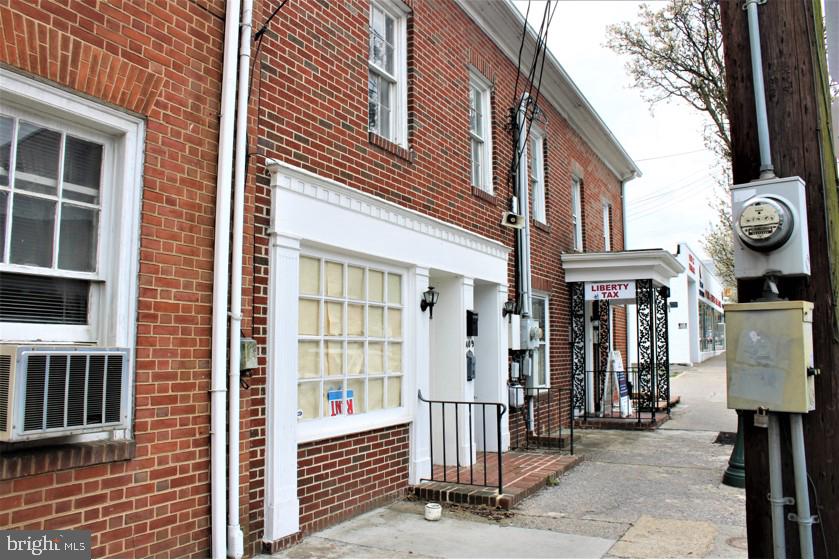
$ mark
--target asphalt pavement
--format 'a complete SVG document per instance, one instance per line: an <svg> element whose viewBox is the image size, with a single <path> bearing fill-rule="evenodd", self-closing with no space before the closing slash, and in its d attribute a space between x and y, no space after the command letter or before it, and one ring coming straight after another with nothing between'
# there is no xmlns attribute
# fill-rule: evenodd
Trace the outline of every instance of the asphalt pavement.
<svg viewBox="0 0 839 560"><path fill-rule="evenodd" d="M277 554L276 558L663 558L746 558L745 491L720 484L733 446L715 443L720 432L736 431L736 415L725 408L724 355L685 370L672 380L671 393L681 395L681 402L672 412L672 419L655 431L577 430L576 451L584 457L583 462L509 512L444 505L442 519L431 523L423 518L424 503L405 500L383 507L305 538L303 542Z"/></svg>

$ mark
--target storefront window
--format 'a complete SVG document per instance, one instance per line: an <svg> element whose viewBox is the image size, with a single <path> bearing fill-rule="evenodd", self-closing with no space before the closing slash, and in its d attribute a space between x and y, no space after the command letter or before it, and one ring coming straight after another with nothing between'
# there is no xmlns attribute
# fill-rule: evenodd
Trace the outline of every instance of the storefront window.
<svg viewBox="0 0 839 560"><path fill-rule="evenodd" d="M303 420L357 414L402 406L403 343L403 276L397 273L337 259L303 256L300 260L298 342L298 419Z"/></svg>
<svg viewBox="0 0 839 560"><path fill-rule="evenodd" d="M725 350L725 327L723 314L704 302L699 302L700 348L701 352L709 352Z"/></svg>

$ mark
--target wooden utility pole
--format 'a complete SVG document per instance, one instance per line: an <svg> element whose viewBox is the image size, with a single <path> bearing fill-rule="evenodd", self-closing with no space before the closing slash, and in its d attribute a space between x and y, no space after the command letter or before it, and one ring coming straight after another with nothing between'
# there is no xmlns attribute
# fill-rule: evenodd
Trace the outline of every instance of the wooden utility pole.
<svg viewBox="0 0 839 560"><path fill-rule="evenodd" d="M808 278L784 279L779 287L783 299L812 301L815 305L813 329L816 367L822 372L816 379L816 410L804 416L807 467L815 492L811 489L811 510L819 515L820 523L812 527L816 558L839 557L839 312L839 194L837 190L836 167L831 144L829 103L820 0L770 0L758 7L772 159L777 177L798 176L805 180L812 275ZM734 184L746 183L759 177L759 154L746 12L742 0L721 0L721 15L733 156L732 161ZM753 425L753 413L745 413L746 514L750 557L773 557L770 517L767 432ZM785 496L794 496L788 422L782 421L782 446ZM738 288L741 303L759 298L762 281L739 281ZM786 521L787 557L799 557L798 531L794 522ZM796 512L793 506L786 509L788 513Z"/></svg>

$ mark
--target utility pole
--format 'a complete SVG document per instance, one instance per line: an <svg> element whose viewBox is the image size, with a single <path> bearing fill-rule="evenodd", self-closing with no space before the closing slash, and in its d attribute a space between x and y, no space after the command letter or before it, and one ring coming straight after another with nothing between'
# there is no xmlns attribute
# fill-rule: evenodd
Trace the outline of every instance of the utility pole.
<svg viewBox="0 0 839 560"><path fill-rule="evenodd" d="M813 327L815 364L821 373L815 378L816 408L804 417L807 470L812 481L810 501L813 514L819 515L819 523L812 527L816 558L839 557L839 196L836 167L830 132L830 103L824 50L821 0L770 0L758 6L769 130L775 174L780 177L799 176L805 181L811 265L810 278L783 278L778 288L783 299L811 301L815 304ZM734 185L749 182L759 177L759 158L747 19L742 0L722 0L720 6L728 93ZM773 557L770 516L767 429L754 426L754 412L744 412L747 528L750 557ZM789 423L782 420L784 496L794 496ZM762 280L738 281L740 302L751 302L761 296ZM799 557L798 531L794 523L786 521L787 557ZM786 508L786 513L795 513L795 506Z"/></svg>

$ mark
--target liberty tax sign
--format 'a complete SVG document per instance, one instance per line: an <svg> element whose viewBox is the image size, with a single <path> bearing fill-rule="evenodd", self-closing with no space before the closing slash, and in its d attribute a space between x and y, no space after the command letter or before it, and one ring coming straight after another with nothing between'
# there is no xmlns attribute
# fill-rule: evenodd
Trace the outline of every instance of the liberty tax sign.
<svg viewBox="0 0 839 560"><path fill-rule="evenodd" d="M605 300L634 300L636 297L636 286L635 281L615 281L611 282L585 282L585 299L588 301Z"/></svg>

